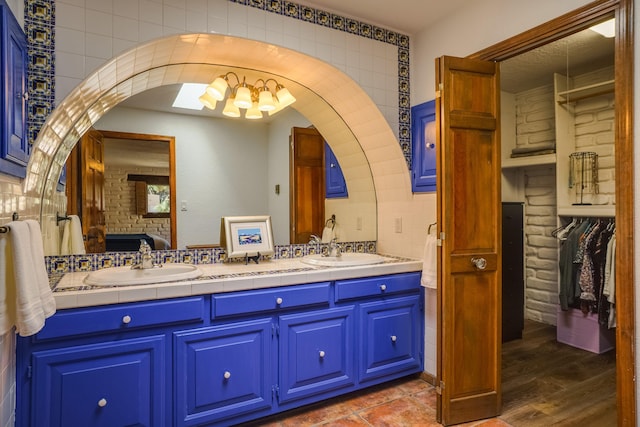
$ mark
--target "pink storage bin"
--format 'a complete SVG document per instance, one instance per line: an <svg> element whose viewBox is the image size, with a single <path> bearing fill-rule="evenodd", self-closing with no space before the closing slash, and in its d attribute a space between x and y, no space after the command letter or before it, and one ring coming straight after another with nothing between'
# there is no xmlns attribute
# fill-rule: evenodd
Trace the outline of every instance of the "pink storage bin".
<svg viewBox="0 0 640 427"><path fill-rule="evenodd" d="M590 313L585 315L581 310L571 309L567 311L562 311L558 306L557 315L557 340L562 343L570 345L594 353L601 354L613 349L615 346L615 330L599 324L597 314Z"/></svg>

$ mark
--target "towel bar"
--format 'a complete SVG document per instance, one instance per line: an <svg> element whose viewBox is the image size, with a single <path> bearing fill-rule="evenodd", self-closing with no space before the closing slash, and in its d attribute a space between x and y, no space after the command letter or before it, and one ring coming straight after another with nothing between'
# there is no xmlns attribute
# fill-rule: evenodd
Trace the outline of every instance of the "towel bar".
<svg viewBox="0 0 640 427"><path fill-rule="evenodd" d="M7 233L9 232L9 227L4 226L0 226L0 234ZM19 218L19 216L17 212L14 212L12 215L12 219L13 221L17 221Z"/></svg>

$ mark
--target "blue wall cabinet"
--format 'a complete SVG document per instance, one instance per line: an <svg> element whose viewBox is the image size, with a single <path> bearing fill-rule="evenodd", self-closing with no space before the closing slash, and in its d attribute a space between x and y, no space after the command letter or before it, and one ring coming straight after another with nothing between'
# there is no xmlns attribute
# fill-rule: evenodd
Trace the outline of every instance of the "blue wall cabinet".
<svg viewBox="0 0 640 427"><path fill-rule="evenodd" d="M0 0L0 37L1 41L0 66L2 73L2 84L0 84L0 116L2 120L0 139L0 172L20 177L26 177L26 167L29 155L29 148L26 128L27 78L27 46L26 37L12 13L4 1Z"/></svg>
<svg viewBox="0 0 640 427"><path fill-rule="evenodd" d="M328 144L325 141L325 175L326 179L325 186L326 198L339 198L348 197L347 185L343 173L335 155Z"/></svg>
<svg viewBox="0 0 640 427"><path fill-rule="evenodd" d="M38 405L32 408L33 425L55 427L80 426L162 426L166 425L162 411L167 390L165 379L164 336L151 337L41 351L33 353L33 396Z"/></svg>
<svg viewBox="0 0 640 427"><path fill-rule="evenodd" d="M432 192L436 191L436 138L435 128L436 124L435 119L435 100L411 107L412 136L412 192Z"/></svg>

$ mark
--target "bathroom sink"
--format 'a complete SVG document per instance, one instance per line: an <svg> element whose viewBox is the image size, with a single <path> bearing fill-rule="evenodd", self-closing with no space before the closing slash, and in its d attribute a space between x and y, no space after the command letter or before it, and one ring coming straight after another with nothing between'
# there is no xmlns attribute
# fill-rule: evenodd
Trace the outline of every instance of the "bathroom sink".
<svg viewBox="0 0 640 427"><path fill-rule="evenodd" d="M320 254L308 255L301 258L301 262L311 265L334 267L340 267L359 266L383 263L386 258L377 254L361 253L344 253L339 257L327 257Z"/></svg>
<svg viewBox="0 0 640 427"><path fill-rule="evenodd" d="M128 266L109 268L94 271L88 274L84 280L84 284L99 286L125 286L167 282L197 278L203 274L196 266L191 264L171 263L167 263L159 267L147 269L132 269Z"/></svg>

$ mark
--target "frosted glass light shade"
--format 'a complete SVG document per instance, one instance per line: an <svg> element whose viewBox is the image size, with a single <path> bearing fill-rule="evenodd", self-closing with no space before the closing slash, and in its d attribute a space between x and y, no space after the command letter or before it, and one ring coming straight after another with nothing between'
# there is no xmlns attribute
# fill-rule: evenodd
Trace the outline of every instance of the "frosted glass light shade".
<svg viewBox="0 0 640 427"><path fill-rule="evenodd" d="M223 110L223 114L226 116L235 118L240 117L240 112L238 108L234 103L234 98L230 97L229 97L226 102L225 106Z"/></svg>
<svg viewBox="0 0 640 427"><path fill-rule="evenodd" d="M216 108L217 101L207 92L204 93L204 94L199 97L199 101L206 107L212 110Z"/></svg>
<svg viewBox="0 0 640 427"><path fill-rule="evenodd" d="M206 89L206 92L213 98L218 101L224 100L224 96L228 87L227 81L221 77L217 77Z"/></svg>
<svg viewBox="0 0 640 427"><path fill-rule="evenodd" d="M284 87L281 87L276 94L278 101L280 105L279 106L281 109L292 104L296 101L295 97Z"/></svg>
<svg viewBox="0 0 640 427"><path fill-rule="evenodd" d="M235 97L234 105L239 108L247 109L251 107L252 103L250 90L247 86L242 86L237 89Z"/></svg>
<svg viewBox="0 0 640 427"><path fill-rule="evenodd" d="M262 113L259 109L258 107L258 103L255 103L246 111L245 116L246 119L260 119L263 117Z"/></svg>
<svg viewBox="0 0 640 427"><path fill-rule="evenodd" d="M260 111L270 111L276 109L275 103L273 99L273 96L269 90L264 90L260 92L259 98L258 107Z"/></svg>

